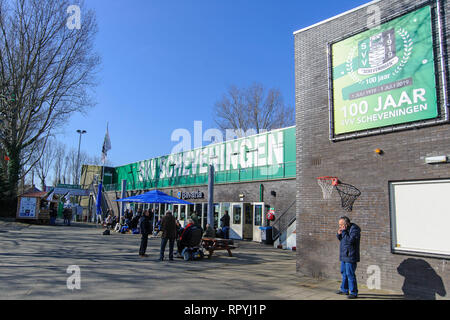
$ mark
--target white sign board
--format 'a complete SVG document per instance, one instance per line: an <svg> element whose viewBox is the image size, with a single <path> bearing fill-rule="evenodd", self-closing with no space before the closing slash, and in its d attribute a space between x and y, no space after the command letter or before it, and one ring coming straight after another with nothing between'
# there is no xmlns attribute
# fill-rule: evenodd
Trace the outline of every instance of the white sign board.
<svg viewBox="0 0 450 320"><path fill-rule="evenodd" d="M19 210L19 218L36 218L36 210L37 198L31 197L21 197L20 205Z"/></svg>
<svg viewBox="0 0 450 320"><path fill-rule="evenodd" d="M398 182L391 182L390 187L391 217L392 223L392 247L394 252L411 252L450 256L450 233L447 231L450 224L450 211L448 203L448 196L450 193L450 180L441 180L414 181Z"/></svg>

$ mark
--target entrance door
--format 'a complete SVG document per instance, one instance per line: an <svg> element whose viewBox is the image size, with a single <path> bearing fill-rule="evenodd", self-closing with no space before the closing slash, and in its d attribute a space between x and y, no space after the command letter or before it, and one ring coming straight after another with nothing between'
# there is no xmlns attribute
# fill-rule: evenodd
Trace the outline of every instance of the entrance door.
<svg viewBox="0 0 450 320"><path fill-rule="evenodd" d="M241 203L233 203L231 207L231 219L230 228L230 238L237 239L242 239L243 237L243 228L242 223L243 219L242 215L243 209L243 204Z"/></svg>
<svg viewBox="0 0 450 320"><path fill-rule="evenodd" d="M179 205L180 209L179 210L179 217L180 223L183 223L181 224L186 225L185 220L186 222L186 205Z"/></svg>
<svg viewBox="0 0 450 320"><path fill-rule="evenodd" d="M219 220L220 204L216 203L215 205L214 203L213 218L213 228L216 229L218 228L219 224Z"/></svg>
<svg viewBox="0 0 450 320"><path fill-rule="evenodd" d="M264 203L254 203L253 206L253 222L254 220L253 229L253 240L258 242L262 242L261 235L261 231L259 227L263 226L265 221L264 214Z"/></svg>
<svg viewBox="0 0 450 320"><path fill-rule="evenodd" d="M179 205L175 204L173 206L173 214L176 219L179 219Z"/></svg>
<svg viewBox="0 0 450 320"><path fill-rule="evenodd" d="M202 214L203 210L202 211L203 205L202 203L196 203L195 206L196 216L197 214L198 219L201 219Z"/></svg>
<svg viewBox="0 0 450 320"><path fill-rule="evenodd" d="M253 240L253 225L254 217L253 208L252 204L248 203L244 203L243 207L244 209L243 230L243 239Z"/></svg>

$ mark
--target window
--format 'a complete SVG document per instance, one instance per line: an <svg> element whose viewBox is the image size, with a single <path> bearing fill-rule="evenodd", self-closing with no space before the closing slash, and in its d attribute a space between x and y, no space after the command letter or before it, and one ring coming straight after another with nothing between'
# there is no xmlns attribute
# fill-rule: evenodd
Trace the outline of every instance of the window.
<svg viewBox="0 0 450 320"><path fill-rule="evenodd" d="M253 225L258 226L262 226L262 205L255 205L255 224Z"/></svg>
<svg viewBox="0 0 450 320"><path fill-rule="evenodd" d="M233 224L241 224L242 209L241 205L233 205Z"/></svg>
<svg viewBox="0 0 450 320"><path fill-rule="evenodd" d="M186 205L180 205L181 210L180 215L180 220L184 221L186 214L185 215Z"/></svg>
<svg viewBox="0 0 450 320"><path fill-rule="evenodd" d="M214 228L217 229L219 225L218 223L219 219L220 204L216 204L218 203L214 204Z"/></svg>

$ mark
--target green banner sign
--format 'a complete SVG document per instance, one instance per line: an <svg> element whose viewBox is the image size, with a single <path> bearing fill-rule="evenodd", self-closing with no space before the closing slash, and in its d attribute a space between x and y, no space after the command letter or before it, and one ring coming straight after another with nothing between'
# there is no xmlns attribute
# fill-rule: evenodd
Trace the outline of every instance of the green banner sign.
<svg viewBox="0 0 450 320"><path fill-rule="evenodd" d="M333 109L335 135L435 118L438 116L431 16L431 8L427 6L386 23L376 28L363 32L332 45Z"/></svg>
<svg viewBox="0 0 450 320"><path fill-rule="evenodd" d="M296 171L296 162L295 127L290 127L247 137L213 144L192 150L181 152L137 162L116 168L114 183L118 183L124 179L131 184L131 189L162 188L172 186L203 185L208 183L208 169L210 164L215 166L215 182L219 183L262 180L295 177Z"/></svg>

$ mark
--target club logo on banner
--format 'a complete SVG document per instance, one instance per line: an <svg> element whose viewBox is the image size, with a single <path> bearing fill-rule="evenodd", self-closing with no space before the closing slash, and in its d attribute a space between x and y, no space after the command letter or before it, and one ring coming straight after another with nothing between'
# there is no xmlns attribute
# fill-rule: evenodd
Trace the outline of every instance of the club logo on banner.
<svg viewBox="0 0 450 320"><path fill-rule="evenodd" d="M333 99L334 135L342 134L434 118L438 116L431 16L431 8L427 6L381 25L381 26L361 33L331 45L332 55Z"/></svg>

